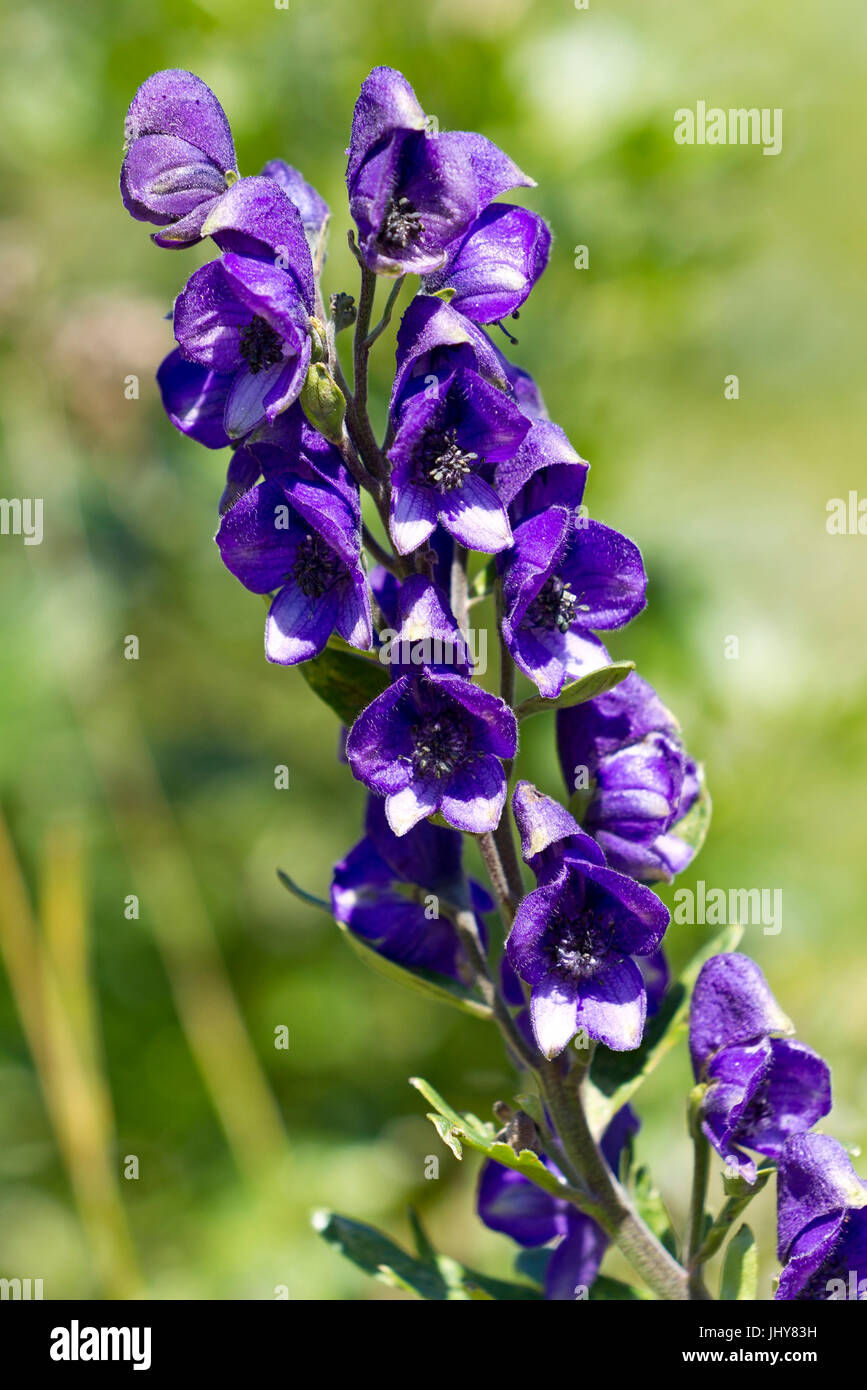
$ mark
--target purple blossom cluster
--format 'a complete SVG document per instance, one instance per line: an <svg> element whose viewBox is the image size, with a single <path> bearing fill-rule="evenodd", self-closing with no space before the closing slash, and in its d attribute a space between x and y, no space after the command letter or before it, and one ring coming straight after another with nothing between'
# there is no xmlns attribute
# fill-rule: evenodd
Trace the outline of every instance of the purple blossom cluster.
<svg viewBox="0 0 867 1390"><path fill-rule="evenodd" d="M482 980L518 1064L578 1085L583 1074L572 1041L614 1056L639 1048L669 983L662 945L670 915L652 885L669 882L688 866L700 842L690 823L706 802L701 773L674 718L646 680L615 667L600 635L622 629L646 607L647 576L636 543L586 512L588 465L547 411L533 377L507 357L505 320L518 314L548 263L552 235L540 214L499 198L535 182L482 134L438 130L401 73L380 66L363 83L350 128L346 181L361 293L323 295L328 206L297 169L273 159L257 175L240 176L229 123L215 95L198 77L177 69L154 74L137 92L127 115L121 194L131 216L154 225L156 246L181 250L210 238L217 254L189 276L171 315L176 344L156 373L164 408L176 429L212 450L230 449L216 541L224 565L247 589L268 599L264 649L268 660L287 667L332 658L341 665L345 762L369 793L363 838L334 869L332 913L353 937L394 966L470 990ZM867 1191L837 1144L809 1131L831 1109L828 1066L796 1039L752 960L731 952L708 960L697 981L691 1008L690 1045L705 1140L750 1183L758 1174L748 1150L779 1166L781 1298L821 1298L844 1265L862 1274L867 1260ZM546 1115L540 1148L549 1188L496 1161L484 1165L479 1193L480 1218L526 1248L556 1244L544 1278L545 1297L565 1299L595 1279L612 1230L578 1209L559 1159L558 1126ZM513 773L526 706L556 711L557 752L567 790L562 803ZM395 369L381 442L367 414L367 360L410 275L418 278L397 330ZM471 603L493 601L502 661L499 694L483 685L466 643ZM615 1196L620 1153L638 1123L627 1107L610 1119L597 1151ZM495 900L467 873L461 831L480 849L507 929L502 951L486 922ZM340 363L340 334L355 325L351 388ZM379 281L391 289L380 324L370 324ZM533 886L528 888L512 840L512 820ZM516 679L532 692L516 700Z"/></svg>

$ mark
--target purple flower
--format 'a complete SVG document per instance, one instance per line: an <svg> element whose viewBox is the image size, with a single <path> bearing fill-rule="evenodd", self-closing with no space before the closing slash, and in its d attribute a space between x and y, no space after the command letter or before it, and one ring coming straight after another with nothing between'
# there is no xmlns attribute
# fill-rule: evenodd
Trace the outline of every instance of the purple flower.
<svg viewBox="0 0 867 1390"><path fill-rule="evenodd" d="M582 501L589 466L574 449L562 429L546 418L533 418L519 379L513 385L516 402L523 413L533 421L515 456L497 466L494 479L497 492L508 508L513 525L553 506L564 506L574 515Z"/></svg>
<svg viewBox="0 0 867 1390"><path fill-rule="evenodd" d="M429 133L427 119L406 79L396 70L377 66L364 82L354 112L346 175L351 214L358 227L360 250L367 266L379 274L432 273L442 264L448 249L498 194L516 186L533 184L502 151L480 135L462 132Z"/></svg>
<svg viewBox="0 0 867 1390"><path fill-rule="evenodd" d="M645 982L632 956L651 956L657 951L669 921L669 912L651 890L607 867L597 843L583 833L568 812L524 781L516 787L512 805L521 835L523 856L536 875L540 885L521 901L507 944L509 959L516 972L531 988L531 1020L537 1045L548 1059L559 1054L582 1025L591 1037L618 1051L635 1049L641 1041L647 1009Z"/></svg>
<svg viewBox="0 0 867 1390"><path fill-rule="evenodd" d="M494 829L498 822L506 796L506 779L501 759L514 757L517 744L517 725L513 713L503 701L480 688L464 672L430 664L408 670L398 664L391 685L361 713L349 733L346 752L354 777L384 797L388 825L400 837L422 820L438 812L455 828L478 834ZM415 575L401 586L398 648L402 652L420 642L445 651L466 652L454 622L433 585Z"/></svg>
<svg viewBox="0 0 867 1390"><path fill-rule="evenodd" d="M491 204L470 227L463 239L451 250L446 264L423 279L423 289L432 293L448 287L454 290L450 304L475 322L483 324L496 322L516 312L524 302L547 265L551 240L550 231L541 217L520 207L504 204Z"/></svg>
<svg viewBox="0 0 867 1390"><path fill-rule="evenodd" d="M787 1139L778 1166L778 1255L784 1265L775 1298L781 1301L864 1301L867 1296L867 1184L858 1177L846 1152L832 1137L816 1134L800 1134Z"/></svg>
<svg viewBox="0 0 867 1390"><path fill-rule="evenodd" d="M589 1289L597 1277L603 1256L610 1242L600 1226L565 1200L538 1187L520 1173L489 1159L481 1169L477 1201L479 1218L491 1229L507 1235L527 1249L558 1242L547 1264L545 1279L545 1298L554 1301L572 1301L584 1289ZM620 1155L629 1138L638 1131L639 1121L629 1106L625 1106L613 1117L602 1138L600 1147L609 1166L616 1175L619 1167ZM563 1178L555 1165L543 1155L542 1163L559 1178Z"/></svg>
<svg viewBox="0 0 867 1390"><path fill-rule="evenodd" d="M411 552L428 539L438 522L459 542L470 549L491 553L511 545L512 532L503 502L482 472L492 472L492 465L514 453L528 429L528 422L504 394L468 368L459 368L427 391L411 396L402 409L390 455L393 465L390 529L395 546L401 555Z"/></svg>
<svg viewBox="0 0 867 1390"><path fill-rule="evenodd" d="M747 1182L755 1181L756 1165L742 1152L742 1146L777 1160L788 1137L809 1130L831 1107L830 1075L826 1063L806 1045L779 1034L793 1032L791 1023L782 1013L756 963L740 953L719 954L705 963L696 982L690 1008L690 1048L696 1080L708 1083L701 1102L702 1129L711 1144L727 1163L735 1165Z"/></svg>
<svg viewBox="0 0 867 1390"><path fill-rule="evenodd" d="M556 698L567 681L608 663L607 653L591 630L621 628L645 606L646 577L638 548L619 532L557 505L522 522L514 532L514 547L503 560L502 571L504 612L502 634L517 666L534 681L543 697Z"/></svg>
<svg viewBox="0 0 867 1390"><path fill-rule="evenodd" d="M677 722L647 682L633 672L609 693L557 713L558 755L567 787L580 789L585 805L581 818L582 825L600 844L610 865L642 882L670 881L689 864L696 850L676 834L677 824L693 805L700 792L699 770L685 751Z"/></svg>
<svg viewBox="0 0 867 1390"><path fill-rule="evenodd" d="M354 647L368 650L373 642L367 585L361 564L358 519L340 495L305 479L266 480L245 493L224 517L216 538L225 566L253 593L275 593L266 621L265 650L269 661L289 666L315 657L324 648L333 630Z"/></svg>
<svg viewBox="0 0 867 1390"><path fill-rule="evenodd" d="M203 237L202 224L237 175L236 158L229 124L218 100L202 80L185 70L171 69L153 74L138 90L128 110L125 125L125 155L119 180L124 205L134 218L170 229L152 236L161 247L179 248L193 245Z"/></svg>
<svg viewBox="0 0 867 1390"><path fill-rule="evenodd" d="M262 176L273 179L277 182L297 209L311 250L311 255L315 257L320 248L330 215L328 206L313 186L308 184L299 170L281 160L271 160L262 168Z"/></svg>
<svg viewBox="0 0 867 1390"><path fill-rule="evenodd" d="M457 931L447 914L447 906L472 906L477 914L492 910L492 901L481 886L465 879L461 863L463 839L457 832L423 822L398 839L387 825L382 798L371 796L368 801L364 837L335 868L331 896L335 917L386 958L411 967L431 970L456 980L469 978L468 966ZM442 900L438 917L431 918L424 899L429 893ZM478 925L484 936L484 924L479 916Z"/></svg>
<svg viewBox="0 0 867 1390"><path fill-rule="evenodd" d="M241 438L266 420L273 420L298 397L309 365L311 349L308 327L310 303L304 303L296 277L270 262L230 252L195 271L175 303L174 326L182 357L211 373L211 390L223 399L223 427L229 438ZM177 389L173 380L182 369L177 361L172 366L163 363L164 391ZM201 382L199 398L208 394L208 384ZM207 405L213 417L217 406Z"/></svg>
<svg viewBox="0 0 867 1390"><path fill-rule="evenodd" d="M433 376L440 382L460 367L470 368L499 389L508 391L507 363L484 332L464 316L437 297L417 294L403 314L397 336L396 371L391 399L391 413L396 417L409 396L429 388Z"/></svg>

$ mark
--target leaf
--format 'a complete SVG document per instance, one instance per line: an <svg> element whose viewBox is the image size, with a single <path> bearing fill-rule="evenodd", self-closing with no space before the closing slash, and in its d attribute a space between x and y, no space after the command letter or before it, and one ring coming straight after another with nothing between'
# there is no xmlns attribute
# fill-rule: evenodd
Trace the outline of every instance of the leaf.
<svg viewBox="0 0 867 1390"><path fill-rule="evenodd" d="M559 695L551 700L538 695L529 697L519 703L515 709L516 717L521 720L546 711L567 708L585 702L609 691L627 677L635 668L635 662L625 661L610 664L592 671L581 678L566 685Z"/></svg>
<svg viewBox="0 0 867 1390"><path fill-rule="evenodd" d="M303 889L284 871L278 868L276 871L278 878L285 888L298 899L312 906L322 909L330 915L332 910L330 903L309 893Z"/></svg>
<svg viewBox="0 0 867 1390"><path fill-rule="evenodd" d="M615 1114L631 1097L664 1057L687 1032L690 995L699 971L706 960L716 954L735 950L743 934L743 927L727 926L719 931L696 952L681 974L668 990L658 1013L648 1020L641 1045L631 1052L615 1052L601 1046L597 1046L586 1088L587 1111L593 1133L599 1138Z"/></svg>
<svg viewBox="0 0 867 1390"><path fill-rule="evenodd" d="M703 765L698 764L697 773L700 784L699 795L686 815L673 825L667 833L682 840L692 848L696 856L705 840L710 824L712 812L712 801L706 783Z"/></svg>
<svg viewBox="0 0 867 1390"><path fill-rule="evenodd" d="M460 1264L449 1256L437 1254L427 1238L423 1236L419 1257L413 1256L376 1228L329 1211L317 1211L313 1218L314 1229L356 1266L389 1286L413 1293L427 1301L472 1301L480 1299L501 1301L538 1300L541 1293L530 1284L519 1284L488 1277ZM417 1216L414 1221L417 1243L419 1226Z"/></svg>
<svg viewBox="0 0 867 1390"><path fill-rule="evenodd" d="M711 1225L703 1241L700 1253L700 1259L703 1264L712 1257L720 1248L736 1221L756 1195L764 1188L775 1169L771 1166L757 1170L755 1182L751 1185L742 1177L726 1178L723 1183L727 1200L716 1218Z"/></svg>
<svg viewBox="0 0 867 1390"><path fill-rule="evenodd" d="M318 697L334 711L345 725L351 726L360 712L389 686L388 668L380 662L335 646L327 646L319 656L300 664L301 674Z"/></svg>
<svg viewBox="0 0 867 1390"><path fill-rule="evenodd" d="M536 1185L555 1195L563 1197L569 1191L543 1163L534 1151L527 1149L517 1152L504 1142L496 1140L494 1126L483 1122L471 1114L462 1115L449 1106L427 1082L419 1078L410 1078L410 1082L434 1108L435 1113L427 1115L441 1137L458 1159L462 1159L462 1143L467 1145L504 1166L521 1173Z"/></svg>
<svg viewBox="0 0 867 1390"><path fill-rule="evenodd" d="M345 923L337 922L338 927L353 951L364 964L386 978L438 1002L448 1004L476 1018L490 1019L491 1012L488 1006L476 998L468 988L449 978L432 971L420 968L410 968L386 958L349 929Z"/></svg>
<svg viewBox="0 0 867 1390"><path fill-rule="evenodd" d="M738 1230L727 1248L722 1272L720 1290L720 1299L724 1301L755 1301L758 1282L758 1251L754 1236L748 1225L744 1224Z"/></svg>
<svg viewBox="0 0 867 1390"><path fill-rule="evenodd" d="M650 1171L647 1167L643 1166L636 1171L633 1187L635 1202L638 1211L645 1223L674 1258L678 1258L677 1242L670 1217L661 1194L654 1184Z"/></svg>
<svg viewBox="0 0 867 1390"><path fill-rule="evenodd" d="M599 1275L591 1286L589 1293L589 1301L655 1301L654 1295L648 1290L642 1289L605 1275Z"/></svg>

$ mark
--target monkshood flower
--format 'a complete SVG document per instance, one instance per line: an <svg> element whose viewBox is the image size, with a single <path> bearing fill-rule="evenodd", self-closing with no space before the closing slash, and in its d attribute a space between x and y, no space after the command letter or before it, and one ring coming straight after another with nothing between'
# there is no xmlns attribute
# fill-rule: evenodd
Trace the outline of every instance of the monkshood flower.
<svg viewBox="0 0 867 1390"><path fill-rule="evenodd" d="M174 328L182 357L224 381L211 381L211 388L224 398L223 427L230 438L241 438L266 420L273 420L298 398L312 354L308 326L312 300L304 303L294 276L270 262L229 252L195 271L175 303Z"/></svg>
<svg viewBox="0 0 867 1390"><path fill-rule="evenodd" d="M741 953L725 953L713 957L702 966L691 1000L689 1045L696 1080L707 1084L700 1106L702 1128L713 1148L749 1182L755 1181L756 1165L743 1151L743 1147L777 1160L789 1136L807 1131L831 1109L830 1073L824 1061L804 1044L780 1034L791 1034L793 1027L778 1006L757 963Z"/></svg>
<svg viewBox="0 0 867 1390"><path fill-rule="evenodd" d="M128 110L125 123L125 155L119 180L123 203L133 217L167 229L152 236L161 247L180 248L193 245L203 238L202 223L237 176L236 159L229 123L217 98L201 79L184 70L172 69L153 74L138 90Z"/></svg>
<svg viewBox="0 0 867 1390"><path fill-rule="evenodd" d="M503 560L503 638L517 666L534 681L543 697L556 698L567 681L608 663L607 653L592 631L621 628L645 607L646 578L640 553L634 544L612 528L586 519L562 506L554 506L522 522L514 532L514 546Z"/></svg>
<svg viewBox="0 0 867 1390"><path fill-rule="evenodd" d="M430 390L411 395L400 411L396 436L388 454L393 464L390 530L397 552L406 555L425 542L439 522L457 541L470 549L492 554L506 548L512 543L512 531L503 501L482 472L492 473L494 464L514 454L530 425L504 393L489 384L477 373L461 366Z"/></svg>
<svg viewBox="0 0 867 1390"><path fill-rule="evenodd" d="M575 450L562 429L548 418L531 418L531 425L515 455L496 467L494 481L496 491L508 509L513 526L553 506L564 506L575 514L582 501L590 466ZM515 400L524 415L528 414L526 402L515 393Z"/></svg>
<svg viewBox="0 0 867 1390"><path fill-rule="evenodd" d="M270 161L262 168L262 176L274 179L281 187L298 210L312 255L315 259L320 249L330 215L328 206L313 186L308 183L299 170L279 159Z"/></svg>
<svg viewBox="0 0 867 1390"><path fill-rule="evenodd" d="M394 69L377 66L364 81L354 110L346 176L351 214L358 228L360 251L368 268L380 274L430 273L443 263L447 248L459 238L498 194L515 187L535 184L505 154L483 136L465 132L429 132L427 118L406 78Z"/></svg>
<svg viewBox="0 0 867 1390"><path fill-rule="evenodd" d="M489 1159L481 1169L477 1200L478 1215L484 1224L493 1230L507 1235L524 1248L539 1247L558 1241L546 1266L544 1289L546 1300L572 1301L593 1285L610 1240L600 1226L570 1203L538 1187L520 1173ZM628 1105L614 1116L603 1135L600 1147L611 1170L617 1175L622 1149L639 1128L638 1118ZM562 1177L555 1165L544 1155L541 1162L558 1177Z"/></svg>
<svg viewBox="0 0 867 1390"><path fill-rule="evenodd" d="M455 828L479 834L496 828L506 796L506 779L501 760L514 757L517 745L517 726L513 712L502 700L478 687L460 667L444 665L395 665L391 685L361 713L349 733L345 750L354 777L385 798L387 822L396 835L403 836L422 820L438 812ZM420 642L429 644L432 651L466 651L456 625L436 587L415 575L402 584L399 599L400 624L395 649L400 653Z"/></svg>
<svg viewBox="0 0 867 1390"><path fill-rule="evenodd" d="M684 748L678 723L647 682L633 672L612 690L585 703L557 712L558 756L568 789L584 788L586 803L581 819L583 828L599 842L610 865L642 882L670 881L691 861L696 849L676 834L676 826L693 805L700 792L698 769Z"/></svg>
<svg viewBox="0 0 867 1390"><path fill-rule="evenodd" d="M641 1041L647 1010L646 988L641 971L631 957L655 955L669 921L669 912L651 890L607 867L602 851L565 809L525 781L515 788L512 805L521 835L523 857L535 873L539 886L521 901L507 944L508 957L517 974L531 987L530 1018L538 1047L548 1059L560 1054L582 1025L589 1036L618 1051L634 1049Z"/></svg>
<svg viewBox="0 0 867 1390"><path fill-rule="evenodd" d="M404 312L397 335L395 376L391 399L391 415L396 418L408 398L418 392L430 389L432 376L441 382L460 367L472 369L491 384L504 391L510 389L505 359L482 330L457 311L437 297L417 294Z"/></svg>
<svg viewBox="0 0 867 1390"><path fill-rule="evenodd" d="M454 291L449 304L476 323L490 324L515 313L525 301L547 265L551 241L550 231L541 217L520 207L506 204L491 204L471 226L462 240L450 252L444 265L423 280L423 290L434 293L447 287Z"/></svg>
<svg viewBox="0 0 867 1390"><path fill-rule="evenodd" d="M304 478L263 481L240 497L223 519L216 540L226 567L253 593L275 593L265 625L265 650L268 661L291 666L320 654L334 629L346 642L359 649L369 649L372 642L372 625L367 587L360 554L358 517L338 493Z"/></svg>
<svg viewBox="0 0 867 1390"><path fill-rule="evenodd" d="M456 980L470 979L468 964L457 931L448 914L448 907L471 907L477 915L477 924L484 940L485 928L480 914L490 911L494 904L481 885L465 879L462 864L462 838L458 832L422 822L399 839L388 826L381 797L369 797L363 838L335 868L330 898L335 917L386 958L410 967L427 969ZM432 894L438 899L439 915L432 918L425 899Z"/></svg>
<svg viewBox="0 0 867 1390"><path fill-rule="evenodd" d="M818 1134L800 1134L788 1139L779 1158L777 1187L778 1257L784 1265L775 1299L782 1301L867 1301L867 1184L858 1177L844 1148L832 1137Z"/></svg>

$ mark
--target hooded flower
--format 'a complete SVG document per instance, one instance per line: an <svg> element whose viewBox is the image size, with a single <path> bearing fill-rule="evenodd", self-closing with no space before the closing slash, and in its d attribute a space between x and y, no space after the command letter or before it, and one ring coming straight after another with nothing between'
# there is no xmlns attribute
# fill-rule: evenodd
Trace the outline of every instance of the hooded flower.
<svg viewBox="0 0 867 1390"><path fill-rule="evenodd" d="M608 656L592 630L624 627L645 605L646 577L638 548L619 532L555 505L521 523L514 532L514 546L502 563L503 603L502 635L518 667L534 681L543 697L556 698L567 681L608 663Z"/></svg>
<svg viewBox="0 0 867 1390"><path fill-rule="evenodd" d="M504 204L492 204L481 215L451 252L444 266L423 279L423 288L430 294L449 287L454 292L449 304L476 323L485 324L499 321L516 312L525 301L547 265L551 240L550 231L541 217L520 207Z"/></svg>
<svg viewBox="0 0 867 1390"><path fill-rule="evenodd" d="M538 1187L520 1173L489 1159L481 1169L477 1201L479 1218L491 1229L507 1235L527 1249L558 1241L545 1268L545 1298L554 1301L572 1301L585 1289L589 1289L597 1277L603 1256L610 1242L604 1231L593 1219L577 1210L572 1204ZM602 1138L600 1148L611 1170L617 1174L621 1153L629 1138L638 1132L639 1121L629 1106L624 1106L612 1119ZM563 1176L551 1161L543 1157L543 1164L559 1178Z"/></svg>
<svg viewBox="0 0 867 1390"><path fill-rule="evenodd" d="M223 427L227 436L238 439L287 408L299 396L312 353L307 325L312 302L305 302L295 276L271 262L229 252L195 271L175 303L174 328L182 360L194 363L210 374L210 389L223 399ZM174 390L180 364L163 363L163 392ZM200 383L199 402L208 392L208 382ZM199 405L213 414L217 407Z"/></svg>
<svg viewBox="0 0 867 1390"><path fill-rule="evenodd" d="M448 914L448 906L461 907L471 905L477 914L490 911L494 904L481 886L465 879L461 863L462 839L458 832L422 822L399 839L387 825L382 798L369 797L364 837L335 868L331 896L335 917L385 957L409 967L427 969L456 980L469 977L468 965L456 930ZM437 898L438 916L431 917L426 900L430 894ZM484 936L484 923L478 918L479 929Z"/></svg>
<svg viewBox="0 0 867 1390"><path fill-rule="evenodd" d="M390 528L395 547L401 555L411 552L428 539L438 521L456 540L470 549L490 553L502 550L512 542L512 532L503 502L483 473L492 471L492 465L514 453L527 431L529 424L507 397L470 369L458 368L429 391L413 395L403 406L390 456L393 466Z"/></svg>
<svg viewBox="0 0 867 1390"><path fill-rule="evenodd" d="M481 834L496 827L506 796L506 779L501 759L513 758L518 743L515 716L503 701L478 687L461 666L396 664L391 685L361 713L349 733L346 752L354 777L384 797L387 822L394 833L401 837L422 820L438 812L455 828ZM465 647L453 618L433 585L416 575L403 583L399 597L401 622L396 647L401 654L421 643L430 643L430 651L465 654Z"/></svg>
<svg viewBox="0 0 867 1390"><path fill-rule="evenodd" d="M701 772L684 748L678 723L647 682L633 672L613 690L584 703L557 712L558 754L567 788L578 791L585 805L580 817L583 828L599 842L610 865L642 882L670 881L692 860L696 849L676 833L679 823L695 803L701 790Z"/></svg>
<svg viewBox="0 0 867 1390"><path fill-rule="evenodd" d="M430 389L432 376L440 383L461 367L472 369L491 384L508 393L509 387L505 360L483 331L456 310L436 297L417 293L404 312L397 336L395 376L391 399L391 412L395 421L409 396Z"/></svg>
<svg viewBox="0 0 867 1390"><path fill-rule="evenodd" d="M351 214L358 227L360 249L367 267L378 273L396 275L410 272L423 274L435 271L445 260L447 248L460 239L472 223L498 194L514 187L533 184L506 155L484 137L468 132L434 132L406 79L393 68L376 67L364 81L354 112L346 175Z"/></svg>
<svg viewBox="0 0 867 1390"><path fill-rule="evenodd" d="M867 1301L867 1184L856 1175L846 1150L832 1137L818 1134L800 1134L787 1139L778 1163L778 1257L784 1264L775 1298L782 1301Z"/></svg>
<svg viewBox="0 0 867 1390"><path fill-rule="evenodd" d="M511 521L515 526L521 521L555 506L565 507L573 516L582 502L589 465L575 450L562 429L547 418L533 418L527 408L527 403L519 393L522 384L518 381L515 385L515 399L523 413L531 418L531 426L515 455L509 460L498 465L495 471L495 488L508 509Z"/></svg>
<svg viewBox="0 0 867 1390"><path fill-rule="evenodd" d="M788 1137L808 1130L831 1109L830 1075L826 1063L808 1047L786 1035L794 1030L772 995L758 965L740 952L716 955L704 964L696 982L690 1007L690 1048L696 1080L707 1084L701 1103L702 1130L725 1162L735 1165L746 1181L755 1181L756 1165L742 1152L742 1146L777 1160Z"/></svg>
<svg viewBox="0 0 867 1390"><path fill-rule="evenodd" d="M600 848L565 810L526 781L517 784L512 803L521 836L523 857L536 874L539 886L521 901L507 944L509 960L520 977L531 986L531 1022L538 1047L549 1059L559 1054L582 1025L589 1036L620 1052L640 1045L647 1009L645 979L632 957L655 955L668 924L669 912L652 891L607 867Z"/></svg>
<svg viewBox="0 0 867 1390"><path fill-rule="evenodd" d="M124 205L134 218L168 229L152 236L161 247L180 248L193 245L203 237L202 224L237 175L235 151L227 118L212 91L196 75L177 68L154 73L138 90L128 110L125 123L125 155L119 180Z"/></svg>
<svg viewBox="0 0 867 1390"><path fill-rule="evenodd" d="M262 176L273 179L277 182L298 210L311 252L311 256L316 257L325 234L330 214L328 206L313 186L307 183L300 171L281 160L271 160L262 168Z"/></svg>
<svg viewBox="0 0 867 1390"><path fill-rule="evenodd" d="M268 660L285 666L311 659L321 652L335 628L343 640L360 649L371 648L372 628L367 586L361 563L358 518L339 494L306 479L267 480L247 491L224 517L216 538L225 566L252 592L263 594L276 591L266 620L265 649Z"/></svg>

